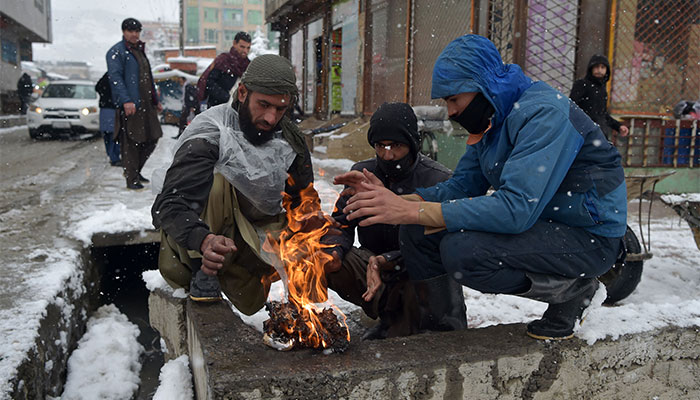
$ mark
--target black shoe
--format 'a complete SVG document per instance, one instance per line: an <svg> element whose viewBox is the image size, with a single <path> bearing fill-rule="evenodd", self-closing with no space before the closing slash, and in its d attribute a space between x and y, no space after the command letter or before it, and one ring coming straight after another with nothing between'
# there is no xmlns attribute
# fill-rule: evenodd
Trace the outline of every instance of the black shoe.
<svg viewBox="0 0 700 400"><path fill-rule="evenodd" d="M122 163L121 160L119 160L117 161L109 163L112 165L110 166L118 167L122 167Z"/></svg>
<svg viewBox="0 0 700 400"><path fill-rule="evenodd" d="M444 274L436 277L424 280L413 281L416 293L420 315L420 330L442 331L461 330L467 328L466 307L464 298L462 285Z"/></svg>
<svg viewBox="0 0 700 400"><path fill-rule="evenodd" d="M137 182L133 183L127 183L127 189L134 190L141 190L145 188L141 183Z"/></svg>
<svg viewBox="0 0 700 400"><path fill-rule="evenodd" d="M527 334L531 337L542 340L563 340L572 338L574 333L574 328L577 321L581 320L583 314L590 304L599 286L597 279L579 279L576 285L581 285L579 289L581 293L565 302L556 304L550 304L541 319L530 322L527 326Z"/></svg>
<svg viewBox="0 0 700 400"><path fill-rule="evenodd" d="M190 284L189 295L191 300L199 302L214 302L222 300L220 285L217 277L205 274L202 270L198 270L192 277Z"/></svg>
<svg viewBox="0 0 700 400"><path fill-rule="evenodd" d="M149 180L148 179L144 177L139 173L138 176L138 181L142 183L148 183L151 181Z"/></svg>
<svg viewBox="0 0 700 400"><path fill-rule="evenodd" d="M364 340L374 340L385 339L387 338L389 326L380 319L378 324L368 329L367 329L360 339Z"/></svg>

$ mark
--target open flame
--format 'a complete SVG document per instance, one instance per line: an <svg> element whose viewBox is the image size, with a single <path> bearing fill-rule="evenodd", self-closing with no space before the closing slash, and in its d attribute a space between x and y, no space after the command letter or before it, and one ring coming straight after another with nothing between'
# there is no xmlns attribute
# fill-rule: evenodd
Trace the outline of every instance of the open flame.
<svg viewBox="0 0 700 400"><path fill-rule="evenodd" d="M263 250L278 254L287 276L286 288L289 304L293 308L282 311L285 315L282 323L285 336L303 347L324 348L333 347L340 327L344 333L342 339L349 342L350 338L345 316L334 304L327 304L336 312L324 308L322 304L328 301L327 285L325 277L324 266L333 257L322 250L333 245L321 244L321 239L332 225L332 218L321 212L320 201L311 183L307 188L301 190L301 204L295 208L291 208L292 198L287 194L283 193L283 205L287 212L287 228L282 231L278 239L274 238L268 233ZM279 315L273 323L272 312L281 310L277 304L268 306L271 314L271 320L266 321L266 326L274 323L279 331Z"/></svg>

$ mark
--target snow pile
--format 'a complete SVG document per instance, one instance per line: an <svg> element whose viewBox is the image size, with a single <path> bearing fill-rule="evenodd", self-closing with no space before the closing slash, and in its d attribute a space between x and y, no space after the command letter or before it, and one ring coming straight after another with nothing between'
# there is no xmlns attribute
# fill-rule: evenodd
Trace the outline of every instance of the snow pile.
<svg viewBox="0 0 700 400"><path fill-rule="evenodd" d="M192 377L189 368L189 360L187 355L183 355L168 362L162 367L159 378L160 384L152 399L154 400L191 400L194 395L192 387Z"/></svg>
<svg viewBox="0 0 700 400"><path fill-rule="evenodd" d="M144 350L137 340L139 333L138 327L134 324L113 305L106 305L99 308L87 323L87 331L78 343L78 347L72 354L68 361L68 375L64 391L60 399L66 400L83 399L87 400L98 399L130 399L138 389L140 381L139 375L141 368L139 359Z"/></svg>
<svg viewBox="0 0 700 400"><path fill-rule="evenodd" d="M71 236L83 242L86 247L92 243L92 236L96 233L114 233L143 230L148 228L152 228L150 221L150 206L139 209L129 209L124 203L117 202L109 210L103 211L96 211L85 218L72 225L72 230L69 232ZM144 227L143 220L149 221Z"/></svg>
<svg viewBox="0 0 700 400"><path fill-rule="evenodd" d="M160 289L171 295L176 298L188 298L183 288L174 289L167 283L158 270L151 270L142 272L142 277L148 290L153 291L156 289Z"/></svg>
<svg viewBox="0 0 700 400"><path fill-rule="evenodd" d="M661 195L661 198L665 203L673 205L683 203L687 201L690 202L700 202L700 193L686 193L684 194L669 194Z"/></svg>

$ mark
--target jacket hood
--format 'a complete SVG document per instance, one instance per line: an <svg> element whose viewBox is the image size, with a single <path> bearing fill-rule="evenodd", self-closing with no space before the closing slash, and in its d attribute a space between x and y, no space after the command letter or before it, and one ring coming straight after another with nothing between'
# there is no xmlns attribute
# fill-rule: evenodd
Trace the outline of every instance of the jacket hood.
<svg viewBox="0 0 700 400"><path fill-rule="evenodd" d="M607 71L603 79L603 83L605 83L609 80L611 68L607 57L597 54L592 56L588 64L586 75L586 78L592 80L599 80L592 75L592 69L594 65L601 64L606 65Z"/></svg>
<svg viewBox="0 0 700 400"><path fill-rule="evenodd" d="M494 127L500 126L524 91L532 85L532 80L526 76L518 65L512 64L504 64L498 51L493 43L486 38L478 35L469 34L456 39L446 46L436 61L433 71L431 97L435 99L466 92L481 92L491 103L496 111L492 121Z"/></svg>

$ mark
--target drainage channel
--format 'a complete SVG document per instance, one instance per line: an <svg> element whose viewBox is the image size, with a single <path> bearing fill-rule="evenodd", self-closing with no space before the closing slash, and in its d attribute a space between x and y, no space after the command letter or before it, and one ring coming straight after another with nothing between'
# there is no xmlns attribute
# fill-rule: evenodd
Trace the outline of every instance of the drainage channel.
<svg viewBox="0 0 700 400"><path fill-rule="evenodd" d="M95 247L91 248L91 255L101 277L99 306L107 304L114 304L130 321L138 326L140 333L138 340L146 351L142 357L141 382L138 392L133 399L151 399L158 387L160 370L164 363L164 357L161 349L159 333L150 326L148 314L148 299L149 293L141 276L143 271L157 269L158 243L146 243L123 246Z"/></svg>

